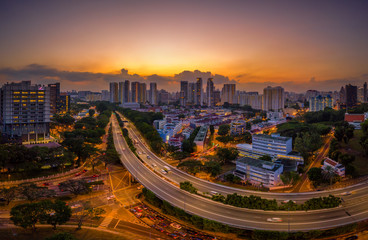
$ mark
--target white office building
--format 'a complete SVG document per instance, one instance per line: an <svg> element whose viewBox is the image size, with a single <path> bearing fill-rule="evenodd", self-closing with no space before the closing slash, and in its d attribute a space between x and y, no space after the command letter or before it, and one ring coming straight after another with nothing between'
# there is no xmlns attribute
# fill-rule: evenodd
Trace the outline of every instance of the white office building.
<svg viewBox="0 0 368 240"><path fill-rule="evenodd" d="M259 158L260 156L267 155L271 156L274 159L284 159L295 160L298 164L302 164L304 161L302 157L297 153L292 151L292 137L282 137L277 134L268 135L262 134L253 134L252 139L252 144L238 144L237 147L241 155L253 158Z"/></svg>
<svg viewBox="0 0 368 240"><path fill-rule="evenodd" d="M258 185L262 185L266 187L271 187L279 185L281 183L280 176L283 171L283 165L281 164L270 162L252 158L247 157L243 157L236 161L236 169L233 173L237 176L244 180L250 181L253 184Z"/></svg>

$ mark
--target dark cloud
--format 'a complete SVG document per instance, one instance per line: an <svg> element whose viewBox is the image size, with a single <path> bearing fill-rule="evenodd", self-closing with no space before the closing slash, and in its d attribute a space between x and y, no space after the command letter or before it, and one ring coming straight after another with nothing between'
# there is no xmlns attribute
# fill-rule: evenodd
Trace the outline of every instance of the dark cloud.
<svg viewBox="0 0 368 240"><path fill-rule="evenodd" d="M272 81L262 81L256 78L258 81L250 80L255 78L248 74L242 74L236 77L236 80L228 78L229 77L209 72L203 72L199 70L191 71L184 71L173 76L163 76L155 74L147 76L143 76L136 74L130 74L128 70L123 68L117 73L95 73L89 72L67 71L60 70L52 67L36 64L31 64L20 69L8 68L4 68L0 69L0 83L15 81L30 80L35 83L44 84L52 83L58 81L62 83L62 90L69 90L73 89L80 90L86 90L99 91L103 89L108 89L108 82L127 80L145 82L149 85L149 82L156 82L159 89L163 88L169 91L178 91L180 81L185 81L194 82L199 76L203 79L205 85L208 78L213 78L216 87L221 89L223 84L228 83L236 83L238 90L253 91L260 91L267 86L283 86L288 91L302 92L311 89L315 89L323 91L338 90L342 86L349 83L355 85L362 86L365 81L368 81L368 74L364 74L354 77L337 79L317 80L314 76L308 81L301 82L295 81L276 82Z"/></svg>

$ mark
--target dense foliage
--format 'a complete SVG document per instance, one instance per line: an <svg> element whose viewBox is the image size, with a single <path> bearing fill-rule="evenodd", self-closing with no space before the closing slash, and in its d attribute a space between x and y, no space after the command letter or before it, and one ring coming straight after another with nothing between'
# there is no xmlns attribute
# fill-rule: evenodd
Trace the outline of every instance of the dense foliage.
<svg viewBox="0 0 368 240"><path fill-rule="evenodd" d="M195 193L197 193L197 189L188 181L184 181L186 182L181 182L180 185L180 189L182 189L191 193L197 194Z"/></svg>
<svg viewBox="0 0 368 240"><path fill-rule="evenodd" d="M12 208L10 212L10 220L17 226L24 228L32 228L34 231L36 228L35 224L40 223L47 223L53 226L54 229L56 229L56 225L60 225L66 223L70 219L71 215L71 209L66 203L59 200L53 202L49 200L45 200L40 202L34 203L29 203L18 205Z"/></svg>
<svg viewBox="0 0 368 240"><path fill-rule="evenodd" d="M201 171L203 171L211 174L212 177L214 177L218 175L221 171L221 164L215 161L211 161L205 162L204 166L201 161L192 159L190 160L184 161L179 164L177 168L182 169L188 172L188 173L195 174Z"/></svg>
<svg viewBox="0 0 368 240"><path fill-rule="evenodd" d="M179 208L175 207L171 205L167 202L162 200L155 196L149 189L143 188L142 192L145 197L146 201L158 208L165 214L171 215L189 223L199 229L202 229L214 232L233 233L237 234L238 238L244 238L258 240L271 239L294 240L296 239L301 240L305 240L313 238L333 236L351 232L355 230L357 226L356 224L352 224L324 231L294 232L289 233L285 232L271 231L256 230L252 231L241 229L234 228L215 221L205 219L201 217L194 215L188 214L183 210ZM224 199L225 197L221 195L216 195L212 197L214 198Z"/></svg>
<svg viewBox="0 0 368 240"><path fill-rule="evenodd" d="M163 143L162 139L155 128L153 126L153 121L163 119L163 117L162 113L146 112L141 112L129 109L123 108L124 109L120 109L120 112L127 118L131 121L140 132L146 140L154 153L159 154L161 154L162 146L163 148Z"/></svg>
<svg viewBox="0 0 368 240"><path fill-rule="evenodd" d="M220 195L214 195L211 200L223 202L225 204L243 208L255 209L266 210L314 210L328 208L333 208L339 206L341 202L341 198L330 195L326 197L313 198L308 200L302 204L299 205L291 201L285 206L284 204L278 205L275 199L272 200L264 199L260 197L252 195L248 196L241 196L236 193L230 194L225 197Z"/></svg>

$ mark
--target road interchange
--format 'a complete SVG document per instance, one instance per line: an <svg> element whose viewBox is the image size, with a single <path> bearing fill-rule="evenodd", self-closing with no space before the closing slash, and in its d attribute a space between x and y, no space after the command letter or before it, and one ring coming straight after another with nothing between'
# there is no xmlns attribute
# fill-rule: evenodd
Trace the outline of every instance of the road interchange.
<svg viewBox="0 0 368 240"><path fill-rule="evenodd" d="M339 189L328 191L301 193L271 193L250 191L238 189L212 183L195 177L172 167L170 173L163 177L153 171L149 168L155 168L156 172L163 168L167 163L155 156L141 140L136 129L130 123L125 126L128 130L131 138L137 140L138 144L136 146L138 152L145 152L139 156L147 165L143 164L129 149L120 133L121 131L115 116L113 118L113 132L115 145L118 152L124 165L128 170L140 183L153 192L160 198L168 202L173 205L183 209L189 213L213 220L232 226L245 229L255 229L289 231L302 231L331 228L363 220L368 219L368 188L367 184L362 183L343 189ZM251 194L270 199L277 199L278 201L289 200L293 200L300 203L306 200L314 197L325 196L332 194L338 196L347 191L353 192L350 196L344 196L344 201L341 207L329 209L310 211L272 211L254 210L235 207L216 202L194 194L189 193L180 189L175 185L164 179L164 177L175 183L179 183L185 181L190 181L200 191L204 192L215 191L224 195L231 194L235 192L244 195L249 195ZM272 218L279 217L284 221L280 223L273 223L267 222L267 218Z"/></svg>

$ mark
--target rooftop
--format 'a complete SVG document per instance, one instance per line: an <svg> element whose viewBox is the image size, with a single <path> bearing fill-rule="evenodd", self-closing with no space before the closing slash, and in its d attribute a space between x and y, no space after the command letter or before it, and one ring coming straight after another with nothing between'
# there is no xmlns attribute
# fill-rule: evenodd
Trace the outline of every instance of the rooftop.
<svg viewBox="0 0 368 240"><path fill-rule="evenodd" d="M256 159L248 157L245 157L238 159L237 162L241 162L251 166L267 170L274 171L275 171L281 167L282 167L282 165L277 163L265 161L264 160ZM265 168L264 165L271 167L273 166L273 168L269 169L270 168Z"/></svg>
<svg viewBox="0 0 368 240"><path fill-rule="evenodd" d="M273 140L287 141L292 138L289 137L283 137L278 134L273 134L269 135L265 134L254 134L253 137L254 138L272 139Z"/></svg>

